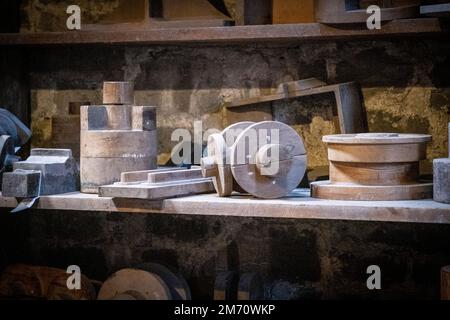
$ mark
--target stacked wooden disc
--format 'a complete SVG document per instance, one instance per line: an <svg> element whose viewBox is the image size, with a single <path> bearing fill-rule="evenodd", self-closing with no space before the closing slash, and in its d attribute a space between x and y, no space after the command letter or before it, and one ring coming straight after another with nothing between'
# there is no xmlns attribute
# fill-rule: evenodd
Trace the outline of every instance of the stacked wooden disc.
<svg viewBox="0 0 450 320"><path fill-rule="evenodd" d="M151 106L138 106L132 105L134 100L133 84L128 82L105 82L103 89L103 99L104 105L81 106L80 167L81 191L87 193L97 193L99 185L107 185L119 181L122 172L156 169L157 163L156 108Z"/></svg>
<svg viewBox="0 0 450 320"><path fill-rule="evenodd" d="M426 145L431 139L431 135L409 134L368 133L364 134L353 134L325 136L323 140L327 145L330 164L330 180L311 183L312 196L316 198L340 200L409 200L430 198L432 194L433 184L420 181L419 161L426 159Z"/></svg>
<svg viewBox="0 0 450 320"><path fill-rule="evenodd" d="M433 196L434 201L443 203L450 204L450 123L448 126L449 146L448 151L449 149L449 158L434 159L433 164L434 193Z"/></svg>

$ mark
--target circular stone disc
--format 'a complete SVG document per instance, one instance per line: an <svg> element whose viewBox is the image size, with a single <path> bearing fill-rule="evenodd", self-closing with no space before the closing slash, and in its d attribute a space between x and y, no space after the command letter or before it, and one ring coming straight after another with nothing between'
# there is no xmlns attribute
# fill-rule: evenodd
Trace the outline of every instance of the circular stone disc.
<svg viewBox="0 0 450 320"><path fill-rule="evenodd" d="M191 300L191 294L190 289L185 279L180 275L174 273L168 268L163 265L155 263L145 263L137 266L137 268L153 273L157 275L165 282L169 289L172 296L173 300Z"/></svg>
<svg viewBox="0 0 450 320"><path fill-rule="evenodd" d="M173 299L167 286L161 278L155 274L142 270L126 268L118 271L109 277L103 284L98 295L98 300L112 300L116 297L127 292L136 292L146 300L169 300Z"/></svg>
<svg viewBox="0 0 450 320"><path fill-rule="evenodd" d="M231 168L235 181L246 191L256 197L270 199L283 197L296 188L301 181L306 171L306 151L301 138L294 129L287 125L280 122L270 121L253 124L240 134L235 143L231 149ZM268 144L280 144L289 150L289 154L280 155L279 168L279 173L275 176L269 176L261 175L256 163L257 151Z"/></svg>
<svg viewBox="0 0 450 320"><path fill-rule="evenodd" d="M402 144L419 143L423 143L431 141L432 136L423 134L408 134L386 133L363 133L361 134L350 134L328 135L323 137L323 142L327 143L338 144Z"/></svg>

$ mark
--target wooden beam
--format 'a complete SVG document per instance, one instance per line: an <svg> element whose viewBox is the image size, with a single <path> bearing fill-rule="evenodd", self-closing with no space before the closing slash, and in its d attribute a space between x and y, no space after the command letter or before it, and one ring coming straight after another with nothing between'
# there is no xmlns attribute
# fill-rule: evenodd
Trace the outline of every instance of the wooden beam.
<svg viewBox="0 0 450 320"><path fill-rule="evenodd" d="M196 43L235 43L276 42L318 40L340 40L372 38L377 37L386 38L397 36L443 35L448 33L449 28L435 18L425 18L423 19L409 19L397 20L385 23L380 30L369 30L363 26L358 29L341 29L326 25L316 23L298 24L219 27L150 29L131 31L118 31L114 32L104 31L82 31L39 33L5 34L0 34L0 46L38 46L61 45L133 45Z"/></svg>

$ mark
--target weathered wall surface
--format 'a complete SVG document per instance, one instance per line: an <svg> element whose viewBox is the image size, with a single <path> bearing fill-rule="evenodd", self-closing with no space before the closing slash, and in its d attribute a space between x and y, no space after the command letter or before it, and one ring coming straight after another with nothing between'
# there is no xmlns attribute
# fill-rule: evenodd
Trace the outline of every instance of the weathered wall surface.
<svg viewBox="0 0 450 320"><path fill-rule="evenodd" d="M275 89L280 82L315 77L330 83L357 81L362 85L370 131L381 132L429 133L434 136L428 150L428 159L446 155L447 137L446 128L450 118L450 82L447 72L450 68L450 41L443 39L398 39L390 41L312 42L284 45L208 46L129 47L97 48L93 47L59 48L36 50L31 55L30 75L32 92L32 124L34 132L33 146L47 145L52 139L49 117L65 115L68 101L89 101L100 104L102 80L131 80L136 82L136 103L157 105L160 161L166 160L174 143L169 140L175 127L192 129L194 120L203 120L203 130L210 128L221 129L225 124L224 102L229 99L265 94ZM274 104L274 118L292 125L302 135L307 147L310 168L327 165L326 149L321 142L322 135L336 133L332 112L335 102L331 95L295 99L288 104L280 103ZM430 172L429 162L425 169Z"/></svg>
<svg viewBox="0 0 450 320"><path fill-rule="evenodd" d="M2 244L1 266L14 262L48 265L64 268L76 263L86 275L94 279L103 280L110 274L121 268L133 266L150 261L161 261L178 269L188 281L195 299L207 299L212 297L215 272L227 270L227 250L230 254L230 268L242 272L258 272L264 277L266 298L278 299L333 298L403 299L410 298L439 299L439 271L442 266L450 264L450 226L361 222L292 220L223 217L196 217L115 213L35 211L17 215L0 214L0 240ZM382 274L382 290L372 292L366 288L367 267L374 264L380 266Z"/></svg>

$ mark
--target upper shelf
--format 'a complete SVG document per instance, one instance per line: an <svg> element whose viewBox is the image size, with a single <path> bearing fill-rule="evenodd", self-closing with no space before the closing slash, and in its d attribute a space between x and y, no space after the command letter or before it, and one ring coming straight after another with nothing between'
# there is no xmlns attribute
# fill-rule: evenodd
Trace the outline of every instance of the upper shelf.
<svg viewBox="0 0 450 320"><path fill-rule="evenodd" d="M381 30L368 30L364 26L359 29L341 28L316 23L302 24L217 27L153 29L134 31L79 31L9 34L0 34L0 46L38 46L61 45L108 45L112 44L125 45L168 44L193 43L240 43L321 40L333 40L378 37L431 35L447 34L449 30L448 25L436 18L422 18L418 19L412 19L396 20L383 24Z"/></svg>

